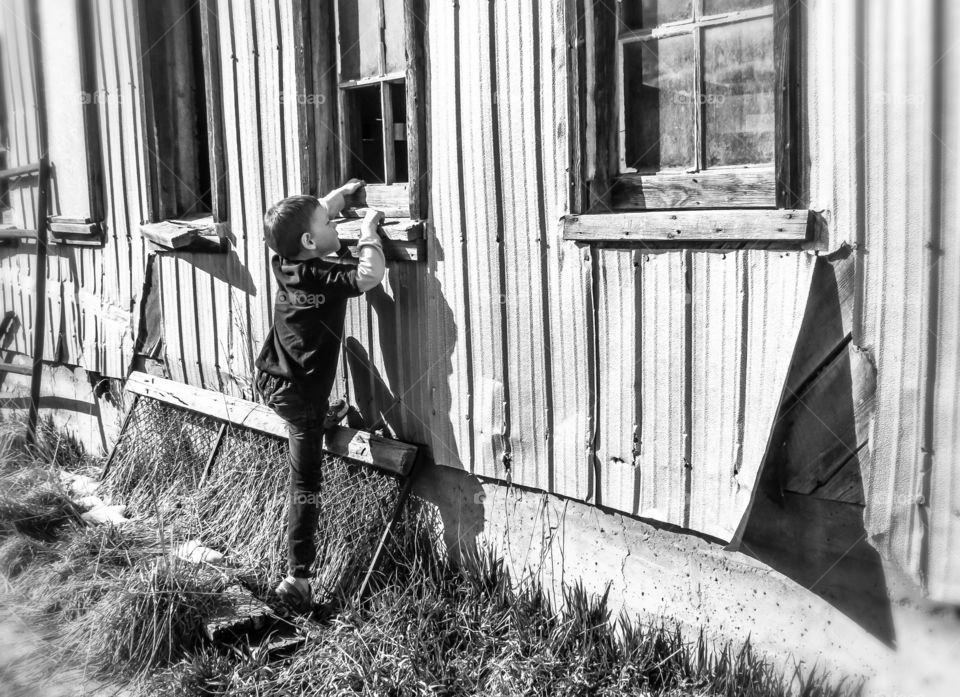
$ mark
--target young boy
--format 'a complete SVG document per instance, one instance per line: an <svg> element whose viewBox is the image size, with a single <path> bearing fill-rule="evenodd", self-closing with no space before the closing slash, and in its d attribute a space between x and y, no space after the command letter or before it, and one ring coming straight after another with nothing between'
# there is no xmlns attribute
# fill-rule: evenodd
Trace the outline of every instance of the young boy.
<svg viewBox="0 0 960 697"><path fill-rule="evenodd" d="M289 437L290 495L287 526L289 574L275 590L283 602L304 612L313 606L309 580L316 553L315 535L318 519L318 494L322 481L322 441L328 402L338 363L347 300L374 288L383 279L385 260L377 229L384 214L370 210L362 222L358 265L341 263L325 257L341 247L332 219L339 215L346 194L355 192L363 183L353 180L321 199L303 195L287 197L270 208L263 219L266 244L275 252L270 261L278 285L274 309L274 321L256 362L257 387L267 405L286 421Z"/></svg>

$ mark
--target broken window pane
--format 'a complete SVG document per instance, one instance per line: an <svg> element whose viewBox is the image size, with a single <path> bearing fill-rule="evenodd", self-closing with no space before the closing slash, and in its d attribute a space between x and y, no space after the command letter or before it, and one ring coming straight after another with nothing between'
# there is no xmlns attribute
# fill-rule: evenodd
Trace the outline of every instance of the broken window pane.
<svg viewBox="0 0 960 697"><path fill-rule="evenodd" d="M348 152L352 170L347 173L347 178L357 177L369 183L382 183L384 178L383 140L381 122L380 84L374 86L345 90L345 99L348 118Z"/></svg>
<svg viewBox="0 0 960 697"><path fill-rule="evenodd" d="M772 5L770 0L704 0L703 12L704 16L759 8Z"/></svg>
<svg viewBox="0 0 960 697"><path fill-rule="evenodd" d="M380 49L379 13L378 0L339 0L338 5L339 38L341 57L341 80L350 80L367 77L380 75L379 57Z"/></svg>
<svg viewBox="0 0 960 697"><path fill-rule="evenodd" d="M656 171L666 168L688 168L695 165L694 105L695 99L695 61L693 37L690 33L678 36L627 43L623 45L625 153L626 166L643 171Z"/></svg>
<svg viewBox="0 0 960 697"><path fill-rule="evenodd" d="M404 23L403 0L384 0L384 8L385 24L384 33L386 56L386 73L404 72L406 66L406 61L404 41Z"/></svg>
<svg viewBox="0 0 960 697"><path fill-rule="evenodd" d="M665 23L679 21L691 17L691 0L622 0L622 20L625 27L632 30L652 28Z"/></svg>
<svg viewBox="0 0 960 697"><path fill-rule="evenodd" d="M775 73L773 55L773 18L766 17L756 20L704 28L703 33L703 69L704 135L707 166L771 163L774 157L774 91Z"/></svg>

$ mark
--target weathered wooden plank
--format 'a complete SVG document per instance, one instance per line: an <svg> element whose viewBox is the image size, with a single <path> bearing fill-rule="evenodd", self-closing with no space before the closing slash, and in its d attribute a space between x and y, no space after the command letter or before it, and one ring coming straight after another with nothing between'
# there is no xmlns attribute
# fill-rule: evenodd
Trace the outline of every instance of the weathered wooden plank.
<svg viewBox="0 0 960 697"><path fill-rule="evenodd" d="M856 260L852 249L846 254L841 254L832 260L824 256L818 257L815 264L806 311L798 342L792 360L788 385L788 394L795 392L837 351L840 345L852 334L855 291L856 284L855 273Z"/></svg>
<svg viewBox="0 0 960 697"><path fill-rule="evenodd" d="M287 438L286 423L271 410L265 406L212 391L195 388L185 384L136 371L131 373L125 384L125 389L130 392L176 406L196 411L214 418L280 438ZM417 446L344 427L338 427L327 432L323 447L332 454L360 462L394 474L405 475L409 473L417 454Z"/></svg>
<svg viewBox="0 0 960 697"><path fill-rule="evenodd" d="M630 213L614 213L565 216L564 221L564 239L585 242L677 242L720 242L733 243L757 241L802 243L806 241L810 232L809 212L805 210L709 210L705 211L649 211Z"/></svg>
<svg viewBox="0 0 960 697"><path fill-rule="evenodd" d="M426 131L426 112L427 106L426 73L427 63L425 33L425 10L423 0L403 0L404 29L403 33L406 56L406 69L405 88L407 123L407 150L410 216L414 218L426 219L429 211L429 187L430 170L427 155L428 135Z"/></svg>
<svg viewBox="0 0 960 697"><path fill-rule="evenodd" d="M390 241L403 242L410 242L423 239L423 221L401 218L386 221L380 228L380 236ZM359 240L362 229L362 220L358 218L345 218L335 224L338 236L343 240Z"/></svg>
<svg viewBox="0 0 960 697"><path fill-rule="evenodd" d="M758 168L749 170L717 171L706 171L693 174L620 175L614 183L612 193L612 207L620 209L717 208L773 208L776 204L775 187L775 174L772 168Z"/></svg>
<svg viewBox="0 0 960 697"><path fill-rule="evenodd" d="M361 208L372 208L382 211L387 218L411 218L409 203L410 187L409 183L394 183L392 184L366 184L357 193L347 197L345 210Z"/></svg>
<svg viewBox="0 0 960 697"><path fill-rule="evenodd" d="M788 396L793 398L790 408L779 416L788 423L786 441L782 447L782 457L775 458L781 468L781 486L786 490L806 495L824 485L852 458L857 461L857 453L868 442L870 425L873 414L876 382L875 368L863 351L849 344L847 349L834 358L802 393Z"/></svg>

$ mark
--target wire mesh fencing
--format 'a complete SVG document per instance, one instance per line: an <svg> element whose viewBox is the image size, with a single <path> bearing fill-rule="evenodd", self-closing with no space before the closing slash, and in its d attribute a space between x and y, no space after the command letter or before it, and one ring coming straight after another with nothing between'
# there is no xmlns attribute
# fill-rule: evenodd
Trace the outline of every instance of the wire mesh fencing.
<svg viewBox="0 0 960 697"><path fill-rule="evenodd" d="M155 517L165 535L173 540L199 539L204 545L226 552L233 563L267 581L283 575L286 569L286 514L289 497L287 440L224 422L152 399L140 396L132 407L105 478L105 487L115 502L127 504L129 515ZM338 592L348 595L358 588L373 556L374 550L400 499L400 487L397 478L326 453L323 460L323 484L318 496L320 511L317 534L317 557L314 568L314 588L320 601Z"/></svg>

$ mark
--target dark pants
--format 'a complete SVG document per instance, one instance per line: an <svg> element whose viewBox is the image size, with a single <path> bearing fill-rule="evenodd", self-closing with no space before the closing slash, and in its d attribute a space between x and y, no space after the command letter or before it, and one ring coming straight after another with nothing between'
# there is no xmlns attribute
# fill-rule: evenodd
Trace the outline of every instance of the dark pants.
<svg viewBox="0 0 960 697"><path fill-rule="evenodd" d="M293 577L308 578L311 574L310 570L316 556L316 534L319 511L319 494L322 484L323 423L328 407L327 399L317 402L303 397L291 382L258 371L257 386L267 406L274 410L287 424L289 444L290 494L287 523L288 553L288 573Z"/></svg>

